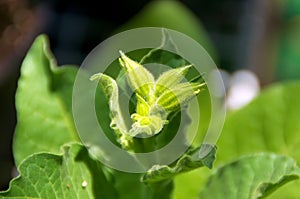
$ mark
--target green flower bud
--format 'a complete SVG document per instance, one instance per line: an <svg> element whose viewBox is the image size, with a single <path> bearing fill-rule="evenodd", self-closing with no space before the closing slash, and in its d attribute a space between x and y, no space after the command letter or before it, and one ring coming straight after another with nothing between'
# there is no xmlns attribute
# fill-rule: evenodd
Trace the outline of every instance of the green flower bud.
<svg viewBox="0 0 300 199"><path fill-rule="evenodd" d="M126 73L127 80L131 89L141 96L142 97L146 99L151 95L148 94L153 93L154 88L154 78L152 74L145 68L140 64L134 61L129 58L121 51L120 52L121 56L119 59L121 66L125 69Z"/></svg>
<svg viewBox="0 0 300 199"><path fill-rule="evenodd" d="M193 65L188 65L186 66L178 68L172 69L171 69L165 72L156 80L155 89L155 95L158 96L164 92L165 90L170 89L178 84L184 77L184 76L192 66Z"/></svg>
<svg viewBox="0 0 300 199"><path fill-rule="evenodd" d="M178 84L172 88L167 90L158 97L156 103L160 106L166 111L169 112L174 111L179 108L180 105L186 105L189 100L190 100L200 92L200 89L203 84L197 83L192 83L184 82L186 83L182 83Z"/></svg>

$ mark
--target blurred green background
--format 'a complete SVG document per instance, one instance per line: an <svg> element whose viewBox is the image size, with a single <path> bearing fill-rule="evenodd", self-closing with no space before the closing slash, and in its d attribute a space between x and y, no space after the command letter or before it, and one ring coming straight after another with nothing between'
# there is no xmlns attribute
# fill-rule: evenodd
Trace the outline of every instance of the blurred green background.
<svg viewBox="0 0 300 199"><path fill-rule="evenodd" d="M0 119L0 190L6 189L13 170L13 161L11 147L16 118L14 99L21 62L33 40L39 33L46 33L49 37L52 49L60 65L67 64L81 64L87 54L102 41L117 32L131 28L151 26L165 27L177 30L190 36L204 46L219 67L230 74L238 70L246 69L253 72L258 79L259 85L263 87L274 82L300 78L300 0L194 0L172 1L126 0L121 1L111 0L104 3L88 0L83 1L35 0L12 0L10 1L0 1ZM226 85L226 76L224 80Z"/></svg>

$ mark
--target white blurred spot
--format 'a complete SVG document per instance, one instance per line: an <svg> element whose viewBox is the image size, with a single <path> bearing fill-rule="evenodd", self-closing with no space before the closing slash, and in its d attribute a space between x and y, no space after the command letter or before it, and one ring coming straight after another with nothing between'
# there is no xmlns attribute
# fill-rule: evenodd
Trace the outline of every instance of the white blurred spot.
<svg viewBox="0 0 300 199"><path fill-rule="evenodd" d="M243 70L234 73L230 81L229 90L228 89L227 100L226 104L228 108L229 109L238 109L247 104L259 93L260 88L258 79L255 74L249 71Z"/></svg>
<svg viewBox="0 0 300 199"><path fill-rule="evenodd" d="M87 181L84 180L81 185L83 188L86 188L88 184Z"/></svg>

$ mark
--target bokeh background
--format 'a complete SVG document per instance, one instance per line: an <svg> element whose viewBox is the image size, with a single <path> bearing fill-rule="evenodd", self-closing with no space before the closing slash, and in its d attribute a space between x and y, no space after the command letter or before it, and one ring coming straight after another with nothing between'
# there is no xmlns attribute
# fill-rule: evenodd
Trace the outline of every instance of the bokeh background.
<svg viewBox="0 0 300 199"><path fill-rule="evenodd" d="M14 100L21 63L34 38L39 34L44 33L49 36L52 51L57 58L59 65L68 64L80 65L87 54L103 40L120 31L132 28L148 26L162 26L180 31L192 37L206 48L222 72L228 92L228 108L238 108L253 98L259 89L279 81L287 81L300 78L300 0L197 0L167 1L132 0L111 0L104 3L90 0L80 1L45 0L41 1L35 0L0 0L0 190L6 189L9 181L12 176L14 168L12 153L12 139L16 122L16 113Z"/></svg>

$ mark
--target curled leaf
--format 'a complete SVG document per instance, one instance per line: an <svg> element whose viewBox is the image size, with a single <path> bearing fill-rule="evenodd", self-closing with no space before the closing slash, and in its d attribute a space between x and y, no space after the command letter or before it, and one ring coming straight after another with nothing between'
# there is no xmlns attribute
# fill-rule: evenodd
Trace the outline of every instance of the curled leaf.
<svg viewBox="0 0 300 199"><path fill-rule="evenodd" d="M197 168L205 166L212 169L212 165L215 159L216 147L212 145L208 144L202 144L201 146L193 150L190 150L179 159L174 166L160 165L155 165L144 174L142 181L148 184L155 183L164 180L169 179L175 176L180 173L186 172Z"/></svg>
<svg viewBox="0 0 300 199"><path fill-rule="evenodd" d="M111 114L111 121L110 126L116 133L119 138L119 140L118 140L123 147L127 148L130 143L132 139L128 134L127 136L128 131L123 118L121 110L119 104L119 98L118 87L116 81L110 77L104 74L100 73L94 75L89 79L92 80L98 80L99 84L103 90L108 100Z"/></svg>

